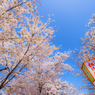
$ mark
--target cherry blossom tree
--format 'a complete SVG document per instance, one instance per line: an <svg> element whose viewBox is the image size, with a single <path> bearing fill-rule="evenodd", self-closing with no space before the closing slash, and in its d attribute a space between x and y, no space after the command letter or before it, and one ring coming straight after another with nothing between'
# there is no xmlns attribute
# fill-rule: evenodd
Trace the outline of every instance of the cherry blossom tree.
<svg viewBox="0 0 95 95"><path fill-rule="evenodd" d="M57 76L58 75L64 70L71 71L73 70L72 67L67 64L62 63L68 58L70 53L69 52L64 54L62 53L58 53L53 56L53 51L59 49L54 46L50 44L50 40L53 36L54 31L53 28L48 26L51 20L50 21L50 17L46 23L42 23L40 19L39 13L36 8L36 1L39 3L39 1L37 0L1 0L0 3L0 88L3 95L30 95L71 95L71 94L75 95L75 93L76 89L74 88L65 81L62 82Z"/></svg>
<svg viewBox="0 0 95 95"><path fill-rule="evenodd" d="M39 19L38 11L37 10L35 6L35 4L36 0L15 0L2 0L0 7L0 74L0 89L4 88L16 75L23 71L23 67L24 69L27 65L28 64L32 64L34 59L35 61L41 59L42 60L46 58L48 59L50 55L53 51L57 49L54 45L52 46L51 47L49 41L52 37L52 35L54 31L52 28L53 27L47 27L47 26L50 22L50 18L46 23L42 23ZM36 57L36 60L35 59Z"/></svg>
<svg viewBox="0 0 95 95"><path fill-rule="evenodd" d="M80 69L78 73L76 74L79 76L83 76L83 82L84 82L87 84L81 88L88 88L86 89L93 90L94 92L95 88L88 79L81 69L82 64L83 62L95 57L95 14L92 15L92 16L92 20L91 18L90 21L87 26L88 26L89 29L88 30L85 34L85 38L83 39L82 40L81 48L80 51L76 50L75 49L74 56L75 57L73 57L77 64Z"/></svg>
<svg viewBox="0 0 95 95"><path fill-rule="evenodd" d="M61 75L63 74L64 76L64 70L72 72L73 68L67 64L62 63L67 59L65 58L69 57L69 52L67 53L60 53L58 52L54 57L50 57L50 59L42 60L38 60L34 62L32 63L34 64L31 64L27 65L28 70L25 71L23 75L18 75L14 80L13 78L13 82L9 84L9 87L6 87L3 93L3 95L15 95L13 94L20 95L75 95L76 89L72 87L72 84L69 85L67 81L61 81L61 79L56 75Z"/></svg>

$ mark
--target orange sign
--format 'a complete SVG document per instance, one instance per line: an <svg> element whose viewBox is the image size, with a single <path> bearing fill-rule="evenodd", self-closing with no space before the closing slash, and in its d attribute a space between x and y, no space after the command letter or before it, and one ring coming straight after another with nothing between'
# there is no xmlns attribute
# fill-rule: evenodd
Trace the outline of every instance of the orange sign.
<svg viewBox="0 0 95 95"><path fill-rule="evenodd" d="M81 68L90 81L95 87L95 58L93 58L89 60L84 62L83 63Z"/></svg>

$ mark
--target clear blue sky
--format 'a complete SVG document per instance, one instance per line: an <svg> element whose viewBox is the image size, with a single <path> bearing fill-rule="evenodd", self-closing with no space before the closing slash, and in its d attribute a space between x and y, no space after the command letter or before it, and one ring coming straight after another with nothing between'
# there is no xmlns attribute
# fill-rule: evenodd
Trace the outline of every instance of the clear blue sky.
<svg viewBox="0 0 95 95"><path fill-rule="evenodd" d="M68 51L70 48L70 50L74 50L75 48L79 49L81 40L80 39L80 38L84 38L85 36L86 31L87 33L87 27L85 27L89 21L89 20L91 17L94 12L95 14L95 0L38 0L42 3L40 4L44 4L44 6L40 7L39 4L37 8L39 11L41 16L43 16L42 21L46 22L48 18L48 14L52 15L53 13L54 15L54 17L52 17L52 21L54 18L55 22L50 24L53 28L54 27L54 30L56 30L57 29L57 31L58 32L55 32L56 37L52 39L53 44L56 46L62 45L62 49L58 50L61 52ZM76 88L80 85L85 85L81 82L80 82L82 78L80 77L73 76L68 73L66 75L62 76L61 75L62 79L62 80L66 80L73 84ZM77 64L71 59L69 59L65 62L67 63L71 65L71 66L77 70L78 69L73 66ZM83 90L83 92L88 93L88 91L87 90ZM56 24L57 27L55 27ZM57 28L60 27L59 28L58 30Z"/></svg>

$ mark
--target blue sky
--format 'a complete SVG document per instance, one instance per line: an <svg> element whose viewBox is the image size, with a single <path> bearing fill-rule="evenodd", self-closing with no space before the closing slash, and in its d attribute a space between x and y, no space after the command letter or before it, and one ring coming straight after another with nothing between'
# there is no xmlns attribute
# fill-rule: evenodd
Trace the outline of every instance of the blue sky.
<svg viewBox="0 0 95 95"><path fill-rule="evenodd" d="M84 38L85 37L85 33L86 33L88 29L88 28L84 26L87 25L89 21L89 19L91 19L92 14L95 13L95 0L39 0L41 4L45 5L41 7L40 8L39 4L37 8L40 13L41 17L42 16L44 17L40 19L45 22L46 22L48 18L48 14L52 15L53 14L55 15L51 19L56 21L50 24L50 26L52 26L54 30L57 30L57 32L55 32L56 37L55 37L51 40L54 45L57 46L61 45L62 49L59 49L59 51L64 53L64 51L73 50L76 48L79 49L81 41L80 38ZM66 80L73 84L76 88L80 85L84 85L81 81L82 78L81 77L77 77L69 74L70 73L66 73L66 75L62 76L61 75L62 79L62 80ZM69 59L65 61L65 62L69 64L74 68L75 68L75 70L79 69L73 66L77 64L73 60L69 58ZM82 92L87 93L89 92L85 89L86 90L82 90ZM56 28L55 26L56 24ZM59 26L59 30L58 28Z"/></svg>

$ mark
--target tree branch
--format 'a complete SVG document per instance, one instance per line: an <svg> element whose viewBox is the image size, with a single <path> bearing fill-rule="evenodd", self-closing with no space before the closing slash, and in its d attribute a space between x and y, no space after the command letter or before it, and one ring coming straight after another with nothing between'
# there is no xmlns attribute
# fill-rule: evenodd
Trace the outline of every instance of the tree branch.
<svg viewBox="0 0 95 95"><path fill-rule="evenodd" d="M5 70L9 67L4 67L6 68L0 69L0 71L1 71Z"/></svg>
<svg viewBox="0 0 95 95"><path fill-rule="evenodd" d="M9 11L19 6L20 6L28 1L29 0L26 1L21 3L10 8L5 11L2 15L4 15L4 13Z"/></svg>
<svg viewBox="0 0 95 95"><path fill-rule="evenodd" d="M19 61L15 67L10 71L12 72L9 72L9 73L4 80L0 86L0 90L1 89L7 84L5 83L6 81L9 77L19 65L23 59L24 55L26 55L26 53L27 53L29 49L30 43L29 46L28 46L26 51L23 56ZM8 82L14 78L16 76L14 75Z"/></svg>

